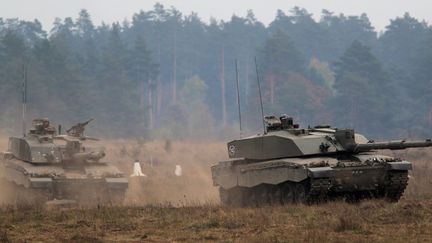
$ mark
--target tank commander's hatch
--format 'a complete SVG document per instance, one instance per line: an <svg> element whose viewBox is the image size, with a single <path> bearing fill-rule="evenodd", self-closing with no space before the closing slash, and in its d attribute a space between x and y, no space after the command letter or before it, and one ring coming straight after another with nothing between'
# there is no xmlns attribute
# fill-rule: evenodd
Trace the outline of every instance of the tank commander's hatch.
<svg viewBox="0 0 432 243"><path fill-rule="evenodd" d="M282 126L280 119L274 116L265 116L264 119L264 121L266 125L267 130L270 131L277 130L281 130Z"/></svg>
<svg viewBox="0 0 432 243"><path fill-rule="evenodd" d="M294 124L293 119L292 117L288 117L290 116L284 114L280 117L279 118L274 116L265 116L264 119L266 125L267 131L287 130L288 129L295 129L299 128L299 125L298 124Z"/></svg>

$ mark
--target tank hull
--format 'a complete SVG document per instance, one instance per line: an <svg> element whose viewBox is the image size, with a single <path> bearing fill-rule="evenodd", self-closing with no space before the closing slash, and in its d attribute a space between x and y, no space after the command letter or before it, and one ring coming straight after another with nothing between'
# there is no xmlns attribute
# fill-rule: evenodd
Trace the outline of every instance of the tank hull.
<svg viewBox="0 0 432 243"><path fill-rule="evenodd" d="M385 198L391 201L398 201L407 185L408 179L408 172L412 167L410 162L397 160L386 156L367 154L342 158L328 157L298 158L291 158L265 161L233 160L222 162L212 167L212 174L214 185L220 187L220 197L223 204L242 206L250 206L264 204L283 203L315 203L340 198L356 201L362 198Z"/></svg>
<svg viewBox="0 0 432 243"><path fill-rule="evenodd" d="M40 202L58 199L65 199L74 200L81 204L93 204L122 203L128 186L128 182L115 167L105 164L90 165L73 168L68 168L61 165L63 164L32 164L13 158L0 161L0 179L13 187L16 187L15 194L13 191L14 196L28 198L28 195L37 195L38 201Z"/></svg>

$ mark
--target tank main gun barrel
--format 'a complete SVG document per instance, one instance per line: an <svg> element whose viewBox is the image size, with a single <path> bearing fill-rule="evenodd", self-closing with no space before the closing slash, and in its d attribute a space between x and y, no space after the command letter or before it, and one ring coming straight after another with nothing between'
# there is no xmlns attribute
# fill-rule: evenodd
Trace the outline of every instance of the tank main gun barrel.
<svg viewBox="0 0 432 243"><path fill-rule="evenodd" d="M432 147L432 139L428 139L424 141L404 141L406 140L399 141L383 142L379 142L375 143L375 142L363 144L354 144L350 150L354 152L366 152L372 150L380 150L385 149L396 150L400 150L410 148L428 147Z"/></svg>

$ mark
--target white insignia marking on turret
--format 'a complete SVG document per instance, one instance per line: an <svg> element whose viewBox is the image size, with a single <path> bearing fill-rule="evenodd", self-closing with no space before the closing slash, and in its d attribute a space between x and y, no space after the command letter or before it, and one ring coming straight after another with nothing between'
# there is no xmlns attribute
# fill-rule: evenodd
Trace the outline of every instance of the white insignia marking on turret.
<svg viewBox="0 0 432 243"><path fill-rule="evenodd" d="M229 150L229 154L233 156L234 154L235 156L236 151L236 147L234 145L230 145L228 149Z"/></svg>

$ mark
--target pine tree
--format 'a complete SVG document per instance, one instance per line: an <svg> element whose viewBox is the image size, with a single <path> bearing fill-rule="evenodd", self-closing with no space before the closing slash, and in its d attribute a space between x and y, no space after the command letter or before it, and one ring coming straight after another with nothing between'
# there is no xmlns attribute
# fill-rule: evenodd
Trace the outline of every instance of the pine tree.
<svg viewBox="0 0 432 243"><path fill-rule="evenodd" d="M143 117L141 124L146 124L148 129L153 129L154 119L153 94L156 88L155 80L157 76L157 65L153 63L150 52L147 48L145 41L143 37L137 37L133 47L130 50L127 59L127 68L129 79L131 82L130 90L136 90L138 96L136 100L139 105L140 113L147 115Z"/></svg>
<svg viewBox="0 0 432 243"><path fill-rule="evenodd" d="M288 75L292 72L304 73L305 69L305 62L304 58L298 49L296 48L288 35L282 31L277 31L273 36L266 41L260 53L261 54L259 60L261 64L260 66L263 70L263 74L265 83L264 87L268 90L271 105L275 103L275 88L280 85L287 79Z"/></svg>
<svg viewBox="0 0 432 243"><path fill-rule="evenodd" d="M391 122L393 105L390 101L392 98L392 84L388 74L383 68L381 64L378 60L372 53L370 48L356 41L345 51L343 56L335 64L335 82L334 87L336 94L332 101L332 106L334 110L334 120L339 124L356 128L362 131L372 133L383 133L385 126ZM386 121L385 125L381 121Z"/></svg>

